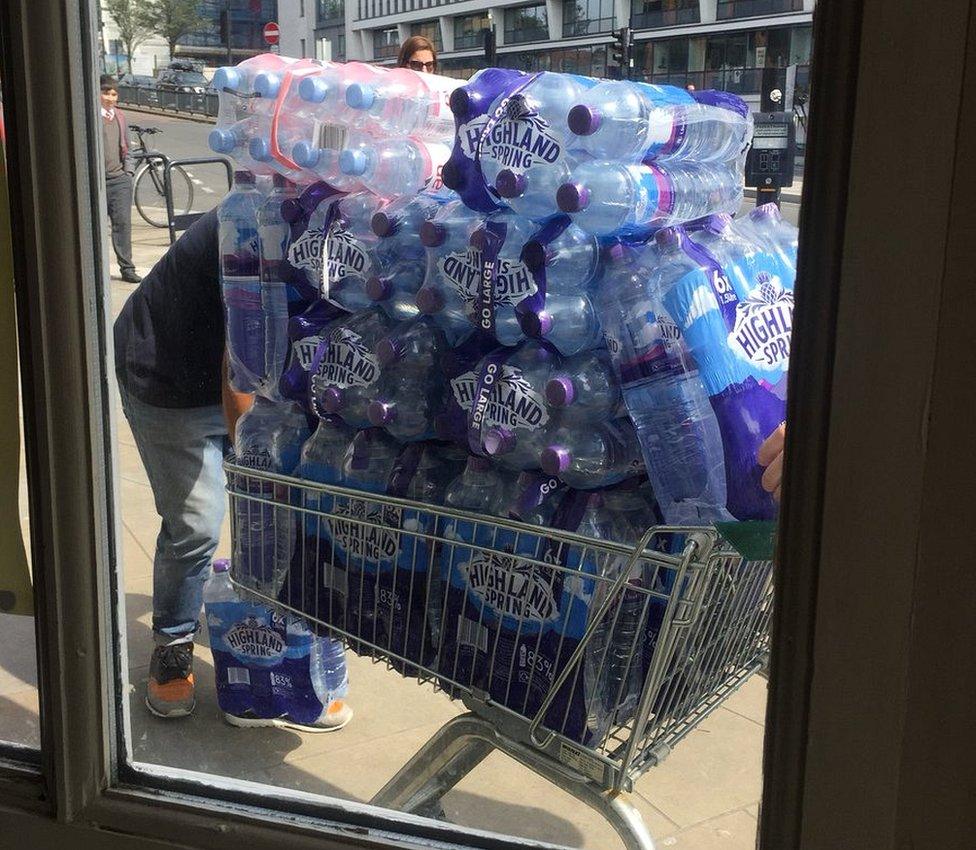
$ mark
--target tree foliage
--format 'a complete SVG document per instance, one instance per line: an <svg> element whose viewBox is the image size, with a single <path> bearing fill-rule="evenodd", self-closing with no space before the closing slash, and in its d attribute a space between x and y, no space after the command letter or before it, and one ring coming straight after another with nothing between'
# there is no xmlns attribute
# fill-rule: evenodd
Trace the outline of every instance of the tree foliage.
<svg viewBox="0 0 976 850"><path fill-rule="evenodd" d="M200 14L200 0L150 0L144 4L145 13L153 32L167 41L170 57L174 58L175 50L179 39L206 26L208 20Z"/></svg>
<svg viewBox="0 0 976 850"><path fill-rule="evenodd" d="M104 5L105 10L115 23L119 31L119 38L126 50L128 71L132 74L132 56L136 48L155 32L155 28L148 14L145 4L139 0L105 0Z"/></svg>

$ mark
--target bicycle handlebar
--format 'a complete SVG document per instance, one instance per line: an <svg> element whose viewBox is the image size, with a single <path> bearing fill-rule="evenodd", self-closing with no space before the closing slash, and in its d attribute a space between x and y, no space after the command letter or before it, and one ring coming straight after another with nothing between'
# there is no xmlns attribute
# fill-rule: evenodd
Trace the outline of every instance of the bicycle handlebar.
<svg viewBox="0 0 976 850"><path fill-rule="evenodd" d="M143 127L139 125L129 124L129 129L139 134L147 134L151 135L163 132L160 128L154 127Z"/></svg>

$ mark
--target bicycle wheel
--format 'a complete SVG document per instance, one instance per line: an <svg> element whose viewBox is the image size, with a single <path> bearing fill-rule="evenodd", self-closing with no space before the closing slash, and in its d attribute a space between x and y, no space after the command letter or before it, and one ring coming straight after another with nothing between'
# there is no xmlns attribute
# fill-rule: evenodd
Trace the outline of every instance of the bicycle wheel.
<svg viewBox="0 0 976 850"><path fill-rule="evenodd" d="M136 173L134 185L134 201L137 209L143 219L152 226L160 228L168 227L168 220L164 190L163 169L158 163L149 162L142 165ZM194 190L191 178L181 166L175 166L170 173L173 199L173 213L177 215L189 213L193 204Z"/></svg>

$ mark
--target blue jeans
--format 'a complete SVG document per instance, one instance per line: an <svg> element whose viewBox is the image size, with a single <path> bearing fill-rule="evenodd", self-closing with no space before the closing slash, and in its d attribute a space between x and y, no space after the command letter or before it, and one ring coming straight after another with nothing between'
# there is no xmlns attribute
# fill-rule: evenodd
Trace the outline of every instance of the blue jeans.
<svg viewBox="0 0 976 850"><path fill-rule="evenodd" d="M159 408L140 401L120 386L123 410L130 426L153 493L156 510L162 521L156 545L153 575L153 628L158 642L175 642L192 639L199 625L203 587L210 573L211 559L217 547L226 508L222 462L227 439L227 429L221 408L217 406L182 409Z"/></svg>

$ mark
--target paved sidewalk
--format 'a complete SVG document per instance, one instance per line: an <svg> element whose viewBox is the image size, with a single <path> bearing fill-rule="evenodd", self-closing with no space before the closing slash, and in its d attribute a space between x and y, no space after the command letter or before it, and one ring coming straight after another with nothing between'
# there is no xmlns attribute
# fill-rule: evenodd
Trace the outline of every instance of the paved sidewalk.
<svg viewBox="0 0 976 850"><path fill-rule="evenodd" d="M124 577L133 758L137 761L207 772L357 801L367 801L444 722L462 710L459 704L371 662L349 654L352 705L357 715L347 729L327 735L301 734L284 730L239 730L226 725L217 711L210 654L203 634L195 659L199 704L192 718L166 722L150 716L143 704L151 645L151 566L158 521L153 508L152 495L125 419L116 409ZM648 772L638 783L633 798L660 847L687 850L754 850L760 788L766 684L755 676L681 744L663 765ZM600 816L497 752L443 799L447 818L456 823L591 850L609 850L621 844ZM0 618L0 740L36 731L36 689L21 648L26 644L30 621ZM144 275L169 242L165 233L136 224L133 235L134 261ZM111 283L112 312L115 316L133 287L115 279ZM227 527L218 554L229 555Z"/></svg>

